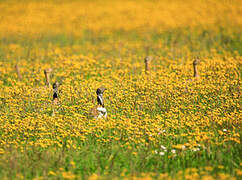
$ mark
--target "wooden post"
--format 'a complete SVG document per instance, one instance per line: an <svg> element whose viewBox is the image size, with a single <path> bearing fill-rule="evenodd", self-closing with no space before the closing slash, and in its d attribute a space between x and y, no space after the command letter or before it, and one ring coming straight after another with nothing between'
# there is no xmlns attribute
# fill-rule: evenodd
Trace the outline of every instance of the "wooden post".
<svg viewBox="0 0 242 180"><path fill-rule="evenodd" d="M49 69L45 69L44 72L45 76L46 84L48 87L51 87L50 80L50 74L52 71L52 70L50 67Z"/></svg>
<svg viewBox="0 0 242 180"><path fill-rule="evenodd" d="M22 74L21 76L20 70L18 64L16 64L15 67L17 74L19 79L22 79Z"/></svg>
<svg viewBox="0 0 242 180"><path fill-rule="evenodd" d="M150 70L150 63L152 59L152 57L151 56L147 56L147 58L146 56L144 60L145 64L145 71L147 74Z"/></svg>
<svg viewBox="0 0 242 180"><path fill-rule="evenodd" d="M200 77L199 76L197 66L199 62L199 60L197 57L193 62L194 76L196 78Z"/></svg>

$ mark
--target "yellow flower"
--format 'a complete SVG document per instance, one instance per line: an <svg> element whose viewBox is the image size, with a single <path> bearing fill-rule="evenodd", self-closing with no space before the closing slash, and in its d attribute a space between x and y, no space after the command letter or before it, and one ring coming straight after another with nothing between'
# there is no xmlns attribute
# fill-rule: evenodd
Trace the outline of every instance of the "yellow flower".
<svg viewBox="0 0 242 180"><path fill-rule="evenodd" d="M238 170L237 168L236 173L238 176L242 176L242 172L239 168Z"/></svg>
<svg viewBox="0 0 242 180"><path fill-rule="evenodd" d="M73 172L62 172L62 177L65 179L74 179L77 177L73 174L71 173Z"/></svg>
<svg viewBox="0 0 242 180"><path fill-rule="evenodd" d="M52 176L56 176L56 173L52 171L50 171L49 170L48 175Z"/></svg>
<svg viewBox="0 0 242 180"><path fill-rule="evenodd" d="M92 174L92 175L88 177L88 180L98 180L99 178L100 177L96 174Z"/></svg>
<svg viewBox="0 0 242 180"><path fill-rule="evenodd" d="M0 150L0 154L4 154L5 152L1 147Z"/></svg>
<svg viewBox="0 0 242 180"><path fill-rule="evenodd" d="M213 169L213 167L209 166L207 166L203 168L207 171L212 171Z"/></svg>

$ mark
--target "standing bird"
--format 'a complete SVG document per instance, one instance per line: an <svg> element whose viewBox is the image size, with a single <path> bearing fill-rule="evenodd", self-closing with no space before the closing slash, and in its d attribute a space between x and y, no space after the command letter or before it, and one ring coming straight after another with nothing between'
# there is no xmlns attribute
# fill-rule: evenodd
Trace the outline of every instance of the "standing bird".
<svg viewBox="0 0 242 180"><path fill-rule="evenodd" d="M58 91L59 83L57 82L56 81L53 85L53 101L52 99L53 105L57 105L58 103Z"/></svg>
<svg viewBox="0 0 242 180"><path fill-rule="evenodd" d="M103 94L106 89L107 88L102 87L100 88L98 88L96 92L97 96L97 99L98 105L97 105L90 110L89 113L90 116L96 118L94 119L105 118L106 120L107 116L107 111L104 105Z"/></svg>
<svg viewBox="0 0 242 180"><path fill-rule="evenodd" d="M52 87L53 87L53 95L52 104L52 108L53 112L52 110L52 116L54 116L56 111L57 106L59 103L58 91L59 83L57 82L55 82Z"/></svg>

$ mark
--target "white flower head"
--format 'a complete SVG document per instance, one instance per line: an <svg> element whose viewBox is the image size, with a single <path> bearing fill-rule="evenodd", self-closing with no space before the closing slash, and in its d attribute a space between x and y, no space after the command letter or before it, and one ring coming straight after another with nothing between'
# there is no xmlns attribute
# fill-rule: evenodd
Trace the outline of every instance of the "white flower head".
<svg viewBox="0 0 242 180"><path fill-rule="evenodd" d="M173 149L170 151L174 154L177 152L175 151L177 150Z"/></svg>
<svg viewBox="0 0 242 180"><path fill-rule="evenodd" d="M197 151L201 151L200 150L199 148L195 148L191 150L195 152Z"/></svg>
<svg viewBox="0 0 242 180"><path fill-rule="evenodd" d="M158 131L159 131L158 134L159 136L161 133L165 133L166 131L167 130L163 130L159 128Z"/></svg>
<svg viewBox="0 0 242 180"><path fill-rule="evenodd" d="M160 152L159 155L162 156L166 153L163 152Z"/></svg>
<svg viewBox="0 0 242 180"><path fill-rule="evenodd" d="M164 150L168 149L164 146L162 145L161 145L160 148Z"/></svg>

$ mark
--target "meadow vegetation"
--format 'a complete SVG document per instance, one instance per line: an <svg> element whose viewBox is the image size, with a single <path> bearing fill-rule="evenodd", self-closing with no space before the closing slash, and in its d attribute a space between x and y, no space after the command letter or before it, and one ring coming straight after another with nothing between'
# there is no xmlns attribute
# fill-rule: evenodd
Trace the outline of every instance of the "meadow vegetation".
<svg viewBox="0 0 242 180"><path fill-rule="evenodd" d="M241 107L240 86L242 51L242 18L241 14L242 0L177 0L171 1L145 0L137 1L133 0L113 1L104 0L82 1L73 0L35 1L1 0L0 5L0 179L109 179L113 178L130 179L240 179L242 175L241 118ZM108 112L108 119L96 119L88 118L88 112L96 103L96 89L102 86L107 88L104 94L105 106ZM51 83L59 81L59 106L53 106L52 101L53 90L45 84L44 69L53 68L50 77ZM198 67L199 77L194 79L192 62L197 58L199 59ZM150 72L145 72L144 58L151 55ZM20 76L16 71L17 64Z"/></svg>

